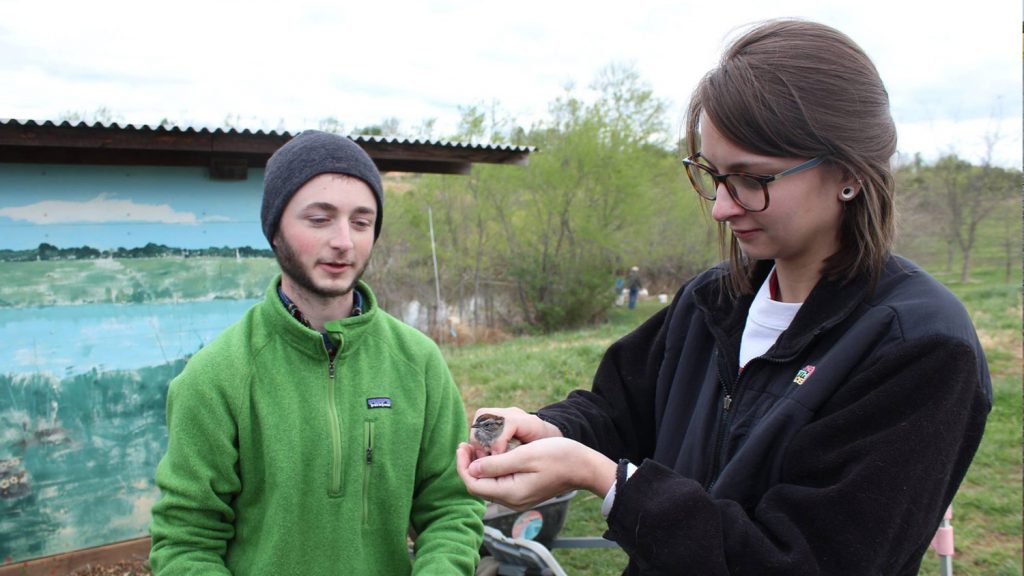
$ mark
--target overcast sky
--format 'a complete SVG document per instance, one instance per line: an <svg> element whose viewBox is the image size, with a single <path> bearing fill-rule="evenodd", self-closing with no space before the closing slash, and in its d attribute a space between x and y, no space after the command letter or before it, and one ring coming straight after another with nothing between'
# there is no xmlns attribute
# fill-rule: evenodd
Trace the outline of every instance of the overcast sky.
<svg viewBox="0 0 1024 576"><path fill-rule="evenodd" d="M434 138L453 133L461 106L496 103L523 126L546 117L548 107L570 83L585 91L599 69L616 62L633 65L657 96L669 102L671 128L676 132L694 82L715 64L725 42L738 27L767 17L794 16L828 23L849 34L873 58L889 90L903 154L921 153L928 159L949 151L975 162L986 156L986 141L995 141L994 161L1020 168L1022 155L1022 4L1012 0L935 1L897 0L827 0L609 1L521 0L514 2L438 0L276 0L75 1L0 0L0 119L56 120L72 111L88 116L104 106L122 123L157 125L165 117L180 126L222 128L228 116L241 128L296 131L316 127L323 118L335 117L349 130L396 117L409 135L427 119L436 119Z"/></svg>

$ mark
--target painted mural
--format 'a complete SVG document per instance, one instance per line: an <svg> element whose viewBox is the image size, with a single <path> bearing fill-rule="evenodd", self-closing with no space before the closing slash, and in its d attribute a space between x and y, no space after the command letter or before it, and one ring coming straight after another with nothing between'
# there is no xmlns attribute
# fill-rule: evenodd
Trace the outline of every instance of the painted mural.
<svg viewBox="0 0 1024 576"><path fill-rule="evenodd" d="M166 446L165 403L168 382L182 369L187 359L259 299L277 268L258 224L263 171L250 169L248 181L210 181L204 168L109 167L0 164L0 393L0 560L14 562L147 535L151 507L159 495L152 476Z"/></svg>

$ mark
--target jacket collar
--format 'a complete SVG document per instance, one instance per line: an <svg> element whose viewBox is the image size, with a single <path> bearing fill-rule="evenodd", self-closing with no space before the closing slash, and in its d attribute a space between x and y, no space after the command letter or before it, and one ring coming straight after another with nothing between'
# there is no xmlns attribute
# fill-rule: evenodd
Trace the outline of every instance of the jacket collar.
<svg viewBox="0 0 1024 576"><path fill-rule="evenodd" d="M867 275L862 275L848 282L823 278L816 284L790 325L780 336L768 355L777 359L787 359L801 351L817 336L849 317L864 301L867 296L870 280ZM695 288L694 298L697 306L705 312L708 327L727 358L738 358L740 341L753 298L752 294L733 299L728 295L723 282L728 270L728 264L723 264L716 268L720 273L714 274ZM754 286L761 286L775 264L771 259L757 262L751 281Z"/></svg>
<svg viewBox="0 0 1024 576"><path fill-rule="evenodd" d="M323 334L304 325L292 315L282 302L277 289L280 282L280 275L275 275L267 289L264 301L261 305L270 328L295 347L317 357L326 357L324 338ZM368 327L380 312L376 298L368 284L360 280L356 288L362 295L362 314L326 322L324 328L327 336L343 355L357 336Z"/></svg>

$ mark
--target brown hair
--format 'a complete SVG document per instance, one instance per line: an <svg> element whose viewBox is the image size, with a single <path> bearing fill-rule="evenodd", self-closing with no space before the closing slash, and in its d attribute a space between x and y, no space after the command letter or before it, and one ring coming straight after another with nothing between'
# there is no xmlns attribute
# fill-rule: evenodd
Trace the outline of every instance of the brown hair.
<svg viewBox="0 0 1024 576"><path fill-rule="evenodd" d="M726 138L752 153L781 157L825 157L827 161L860 182L860 194L845 204L841 221L839 250L825 261L822 272L825 277L846 281L866 272L877 281L895 238L894 180L889 161L896 151L896 131L889 107L888 94L874 65L861 48L840 31L818 23L790 19L769 21L756 25L728 46L718 66L705 75L694 91L687 113L686 136L688 155L700 151L699 120L703 111ZM731 238L723 223L719 225L720 249L732 264L727 284L734 295L752 292L750 276L754 264L743 257L735 238Z"/></svg>

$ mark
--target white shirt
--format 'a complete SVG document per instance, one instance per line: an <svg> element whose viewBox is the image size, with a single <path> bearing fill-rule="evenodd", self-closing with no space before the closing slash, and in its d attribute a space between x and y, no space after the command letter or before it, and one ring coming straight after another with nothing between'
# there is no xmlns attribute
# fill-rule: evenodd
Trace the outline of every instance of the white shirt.
<svg viewBox="0 0 1024 576"><path fill-rule="evenodd" d="M762 355L772 347L781 333L787 329L803 303L789 303L773 301L770 297L770 281L775 272L774 268L763 283L755 296L749 311L741 341L739 363L741 369L752 359Z"/></svg>

